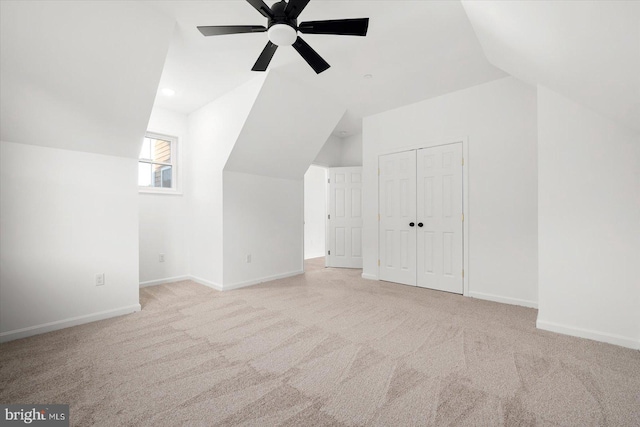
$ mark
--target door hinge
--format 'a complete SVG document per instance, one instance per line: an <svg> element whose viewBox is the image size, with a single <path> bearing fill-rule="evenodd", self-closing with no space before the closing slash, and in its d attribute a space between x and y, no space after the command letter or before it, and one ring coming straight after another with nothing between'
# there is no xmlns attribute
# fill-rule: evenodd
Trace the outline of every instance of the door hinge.
<svg viewBox="0 0 640 427"><path fill-rule="evenodd" d="M378 168L378 175L380 175L380 168Z"/></svg>
<svg viewBox="0 0 640 427"><path fill-rule="evenodd" d="M330 219L330 213L328 216L328 219Z"/></svg>
<svg viewBox="0 0 640 427"><path fill-rule="evenodd" d="M380 260L378 260L378 266L380 266Z"/></svg>
<svg viewBox="0 0 640 427"><path fill-rule="evenodd" d="M327 183L330 183L330 179L327 179Z"/></svg>
<svg viewBox="0 0 640 427"><path fill-rule="evenodd" d="M330 255L330 249L328 252L328 255Z"/></svg>
<svg viewBox="0 0 640 427"><path fill-rule="evenodd" d="M462 162L461 163L463 167L464 165L464 157L462 157Z"/></svg>
<svg viewBox="0 0 640 427"><path fill-rule="evenodd" d="M464 214L462 214L462 222L464 222Z"/></svg>
<svg viewBox="0 0 640 427"><path fill-rule="evenodd" d="M464 268L462 271L462 278L464 278Z"/></svg>
<svg viewBox="0 0 640 427"><path fill-rule="evenodd" d="M380 222L381 217L380 213L379 215L378 213L378 219Z"/></svg>

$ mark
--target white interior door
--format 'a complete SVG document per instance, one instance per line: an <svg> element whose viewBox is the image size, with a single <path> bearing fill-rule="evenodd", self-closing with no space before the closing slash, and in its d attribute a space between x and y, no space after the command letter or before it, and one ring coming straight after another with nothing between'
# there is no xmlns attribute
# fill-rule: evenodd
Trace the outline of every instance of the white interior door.
<svg viewBox="0 0 640 427"><path fill-rule="evenodd" d="M362 268L362 167L329 168L329 194L328 233L328 244L326 263L327 267Z"/></svg>
<svg viewBox="0 0 640 427"><path fill-rule="evenodd" d="M417 150L417 259L417 286L463 294L463 243L462 144L458 143Z"/></svg>
<svg viewBox="0 0 640 427"><path fill-rule="evenodd" d="M416 150L381 156L379 162L379 242L379 276L382 280L416 286L416 234L415 230L416 214Z"/></svg>

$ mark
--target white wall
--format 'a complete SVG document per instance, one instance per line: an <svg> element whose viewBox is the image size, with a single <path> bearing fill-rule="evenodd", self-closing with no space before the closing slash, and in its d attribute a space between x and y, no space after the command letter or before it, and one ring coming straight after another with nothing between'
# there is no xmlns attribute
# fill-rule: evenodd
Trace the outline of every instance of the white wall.
<svg viewBox="0 0 640 427"><path fill-rule="evenodd" d="M188 188L185 184L185 168L188 151L188 131L187 116L157 107L153 109L147 130L153 132L178 137L178 162L177 175L179 190L179 194L159 194L140 191L139 204L139 248L140 282L142 286L146 285L172 281L184 278L189 274L188 261L189 257L188 236L188 221L187 196ZM164 263L159 262L159 254L164 254Z"/></svg>
<svg viewBox="0 0 640 427"><path fill-rule="evenodd" d="M325 243L326 239L327 191L327 170L323 167L311 165L304 176L304 258L308 259L325 256L326 250Z"/></svg>
<svg viewBox="0 0 640 427"><path fill-rule="evenodd" d="M303 246L303 176L313 158L344 112L344 108L311 90L270 71L191 114L188 119L189 146L187 164L189 251L189 276L200 282L219 289L227 289L302 272ZM276 125L284 114L288 119L285 133ZM288 109L284 113L277 108L284 101ZM247 263L246 256L252 254L252 263ZM317 99L310 105L308 99Z"/></svg>
<svg viewBox="0 0 640 427"><path fill-rule="evenodd" d="M538 145L539 255L539 312L537 325L541 328L636 348L640 347L640 290L637 267L640 263L640 135L615 124L610 120L543 87L538 86Z"/></svg>
<svg viewBox="0 0 640 427"><path fill-rule="evenodd" d="M332 100L330 96L311 86L299 83L295 79L281 75L276 71L269 71L266 77L249 115L226 163L224 170L280 178L300 180L345 112L345 108Z"/></svg>
<svg viewBox="0 0 640 427"><path fill-rule="evenodd" d="M188 119L189 141L189 150L187 154L187 179L185 184L188 192L189 232L189 267L191 276L203 284L222 286L223 276L223 168L242 129L264 81L265 76L257 76L252 80L189 115Z"/></svg>
<svg viewBox="0 0 640 427"><path fill-rule="evenodd" d="M364 119L363 145L364 181L363 194L364 226L364 277L378 278L378 186L377 171L379 154L424 146L426 142L446 142L468 136L469 156L465 161L469 176L469 219L469 269L465 273L469 280L469 292L471 296L524 305L535 306L537 302L537 175L536 90L512 77L508 77L369 117Z"/></svg>
<svg viewBox="0 0 640 427"><path fill-rule="evenodd" d="M78 152L2 141L0 147L0 338L5 341L93 320L140 310L138 296L138 218L137 161L133 159ZM94 278L97 273L105 273L105 285L97 287Z"/></svg>
<svg viewBox="0 0 640 427"><path fill-rule="evenodd" d="M232 288L302 273L303 269L303 180L282 179L235 172L224 171L224 271L223 290ZM251 255L251 263L247 262L247 255Z"/></svg>
<svg viewBox="0 0 640 427"><path fill-rule="evenodd" d="M341 162L340 167L362 166L362 149L363 143L362 132L354 135L349 136L342 139L341 156Z"/></svg>
<svg viewBox="0 0 640 427"><path fill-rule="evenodd" d="M175 22L163 13L139 2L17 2L0 2L0 69L0 137L2 141L1 273L0 332L5 340L138 310L138 222L137 157L153 104ZM95 287L96 273L106 273L106 286Z"/></svg>
<svg viewBox="0 0 640 427"><path fill-rule="evenodd" d="M328 167L338 167L342 162L342 140L338 137L334 135L330 135L318 153L313 161L313 164Z"/></svg>
<svg viewBox="0 0 640 427"><path fill-rule="evenodd" d="M362 134L361 133L345 138L340 138L334 135L329 137L315 158L312 164L328 167L339 167L362 166Z"/></svg>
<svg viewBox="0 0 640 427"><path fill-rule="evenodd" d="M297 82L295 78L285 77L274 70L268 73L224 167L223 202L223 290L302 273L303 269L303 177L309 166L344 113L345 108L317 89ZM247 262L249 253L253 261Z"/></svg>

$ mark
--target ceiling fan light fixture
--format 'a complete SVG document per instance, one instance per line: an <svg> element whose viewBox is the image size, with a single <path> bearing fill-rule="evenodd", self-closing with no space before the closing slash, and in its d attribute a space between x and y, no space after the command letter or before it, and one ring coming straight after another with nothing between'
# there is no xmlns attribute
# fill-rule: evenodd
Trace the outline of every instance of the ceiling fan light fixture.
<svg viewBox="0 0 640 427"><path fill-rule="evenodd" d="M279 46L292 46L318 75L331 67L311 46L298 36L298 32L305 34L320 34L358 36L366 36L370 18L342 19L298 22L297 18L311 0L281 0L275 3L270 7L262 0L245 0L267 20L268 27L257 25L235 25L197 26L198 30L205 36L215 36L231 34L267 32L269 40L251 70L262 72L266 71L275 53Z"/></svg>
<svg viewBox="0 0 640 427"><path fill-rule="evenodd" d="M274 44L278 46L290 46L296 41L297 37L297 31L292 27L286 24L273 24L268 30L268 37L270 41Z"/></svg>

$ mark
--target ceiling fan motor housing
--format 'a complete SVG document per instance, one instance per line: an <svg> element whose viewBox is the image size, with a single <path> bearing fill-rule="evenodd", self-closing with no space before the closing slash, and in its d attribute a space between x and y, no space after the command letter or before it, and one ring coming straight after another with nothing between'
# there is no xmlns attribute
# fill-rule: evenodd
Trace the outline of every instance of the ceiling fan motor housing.
<svg viewBox="0 0 640 427"><path fill-rule="evenodd" d="M287 4L284 0L273 4L271 10L273 14L273 18L268 18L268 37L270 41L278 46L290 46L297 40L297 19L288 18L285 12Z"/></svg>

